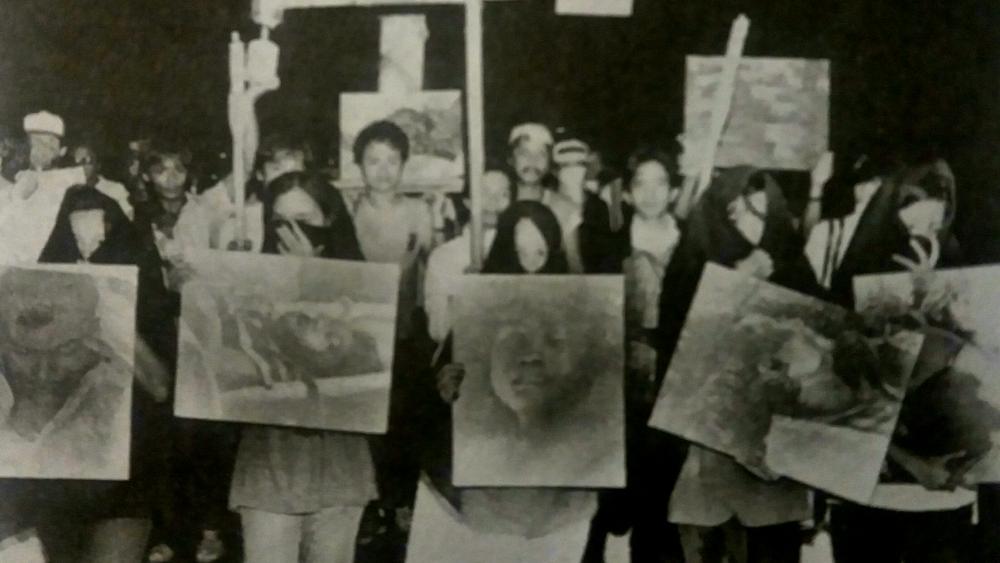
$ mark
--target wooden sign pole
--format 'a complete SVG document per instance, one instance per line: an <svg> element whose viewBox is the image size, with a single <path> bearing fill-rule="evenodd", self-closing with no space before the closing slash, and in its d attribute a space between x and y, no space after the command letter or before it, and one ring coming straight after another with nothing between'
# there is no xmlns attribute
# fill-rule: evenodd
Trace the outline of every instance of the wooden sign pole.
<svg viewBox="0 0 1000 563"><path fill-rule="evenodd" d="M471 206L471 266L477 271L481 269L484 259L484 242L482 212L482 184L485 168L484 107L483 78L483 5L482 0L467 0L465 4L466 28L465 46L466 50L466 73L467 129L469 148L468 181Z"/></svg>
<svg viewBox="0 0 1000 563"><path fill-rule="evenodd" d="M710 183L718 147L731 107L737 73L742 56L750 23L749 19L744 15L739 15L733 23L730 34L719 87L716 96L712 113L710 134L702 163L695 199L706 189Z"/></svg>

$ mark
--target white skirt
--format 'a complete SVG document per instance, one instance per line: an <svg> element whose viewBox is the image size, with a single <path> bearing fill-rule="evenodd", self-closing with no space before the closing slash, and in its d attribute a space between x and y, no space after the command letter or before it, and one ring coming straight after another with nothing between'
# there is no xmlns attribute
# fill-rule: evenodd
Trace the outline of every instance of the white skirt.
<svg viewBox="0 0 1000 563"><path fill-rule="evenodd" d="M584 552L590 527L590 520L586 519L555 531L544 537L528 538L510 535L484 533L467 526L458 512L422 479L419 483L406 563L481 563L487 561L493 563L579 563Z"/></svg>

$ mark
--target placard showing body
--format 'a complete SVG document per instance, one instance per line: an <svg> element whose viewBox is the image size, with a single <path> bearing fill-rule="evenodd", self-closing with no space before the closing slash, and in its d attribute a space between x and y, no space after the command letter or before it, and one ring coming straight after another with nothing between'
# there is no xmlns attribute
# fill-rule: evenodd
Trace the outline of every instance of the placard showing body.
<svg viewBox="0 0 1000 563"><path fill-rule="evenodd" d="M197 281L187 282L183 292L175 414L184 417L371 433L385 433L387 424L399 275L397 266L318 259L308 259L205 251L191 255Z"/></svg>
<svg viewBox="0 0 1000 563"><path fill-rule="evenodd" d="M340 118L341 146L340 153L341 175L337 185L343 188L358 188L363 186L362 172L355 162L353 146L358 134L367 126L376 121L388 120L399 126L407 135L410 145L410 155L403 172L401 191L416 192L442 190L452 192L461 190L465 167L465 153L463 141L463 119L461 91L450 91L429 91L401 94L363 93L345 93L340 96Z"/></svg>
<svg viewBox="0 0 1000 563"><path fill-rule="evenodd" d="M133 374L134 370L137 270L133 267L77 265L0 267L0 356L3 368L0 377L0 477L118 480L128 479Z"/></svg>
<svg viewBox="0 0 1000 563"><path fill-rule="evenodd" d="M752 471L772 479L783 475L852 500L867 501L874 490L894 427L905 388L922 340L916 333L866 334L862 321L844 309L755 278L710 263L706 267L649 424L733 457Z"/></svg>
<svg viewBox="0 0 1000 563"><path fill-rule="evenodd" d="M811 170L828 147L830 90L829 61L819 60L746 57L742 59L737 76L729 118L719 144L715 162L716 167L751 165L766 169ZM688 56L685 90L685 139L696 147L709 135L715 91L718 87L723 65L722 57Z"/></svg>
<svg viewBox="0 0 1000 563"><path fill-rule="evenodd" d="M622 487L624 483L623 324L623 279L619 276L469 276L464 279L454 304L454 358L466 371L459 398L454 407L454 484L460 486L557 487Z"/></svg>
<svg viewBox="0 0 1000 563"><path fill-rule="evenodd" d="M900 325L915 327L927 335L903 409L894 443L901 450L929 462L939 463L951 473L950 485L1000 481L1000 334L996 321L1000 316L1000 302L995 298L996 288L1000 286L1000 266L985 266L914 274L906 273L856 277L854 281L857 309L868 317L889 326ZM884 482L915 482L905 463L890 463Z"/></svg>

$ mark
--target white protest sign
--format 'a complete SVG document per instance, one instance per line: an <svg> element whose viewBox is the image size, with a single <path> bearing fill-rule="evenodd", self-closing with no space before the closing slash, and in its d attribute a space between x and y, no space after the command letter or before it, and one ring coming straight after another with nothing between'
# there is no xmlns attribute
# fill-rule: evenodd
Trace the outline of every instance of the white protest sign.
<svg viewBox="0 0 1000 563"><path fill-rule="evenodd" d="M556 5L556 13L560 15L596 16L603 17L630 17L633 12L633 8L634 0L557 0Z"/></svg>

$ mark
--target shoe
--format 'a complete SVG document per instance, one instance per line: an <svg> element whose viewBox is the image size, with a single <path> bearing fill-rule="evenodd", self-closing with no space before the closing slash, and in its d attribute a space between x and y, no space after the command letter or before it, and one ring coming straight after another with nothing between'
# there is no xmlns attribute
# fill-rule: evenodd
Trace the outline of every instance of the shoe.
<svg viewBox="0 0 1000 563"><path fill-rule="evenodd" d="M151 549L148 556L148 563L168 563L174 560L174 552L167 544L159 544Z"/></svg>
<svg viewBox="0 0 1000 563"><path fill-rule="evenodd" d="M212 530L204 530L201 541L199 542L196 553L196 561L199 563L213 563L219 561L225 553L224 542L220 539L218 531Z"/></svg>

